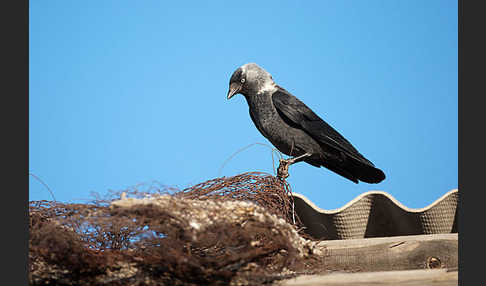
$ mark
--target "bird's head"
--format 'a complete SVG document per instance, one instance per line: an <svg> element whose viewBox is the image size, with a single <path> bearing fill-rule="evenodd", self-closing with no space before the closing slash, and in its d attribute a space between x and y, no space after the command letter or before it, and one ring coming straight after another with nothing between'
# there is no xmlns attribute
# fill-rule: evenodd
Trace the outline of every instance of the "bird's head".
<svg viewBox="0 0 486 286"><path fill-rule="evenodd" d="M240 93L246 96L250 96L260 94L265 91L275 89L276 87L271 75L261 67L254 63L248 63L238 68L232 75L230 79L229 86L229 90L227 96L228 99L239 93Z"/></svg>

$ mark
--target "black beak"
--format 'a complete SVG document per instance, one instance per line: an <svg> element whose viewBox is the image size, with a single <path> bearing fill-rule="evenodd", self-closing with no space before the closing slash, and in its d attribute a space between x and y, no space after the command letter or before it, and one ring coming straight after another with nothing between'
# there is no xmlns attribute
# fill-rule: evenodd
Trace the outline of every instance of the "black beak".
<svg viewBox="0 0 486 286"><path fill-rule="evenodd" d="M227 99L229 99L234 96L234 95L239 93L241 90L241 85L238 83L234 83L236 82L232 83L231 82L227 96Z"/></svg>

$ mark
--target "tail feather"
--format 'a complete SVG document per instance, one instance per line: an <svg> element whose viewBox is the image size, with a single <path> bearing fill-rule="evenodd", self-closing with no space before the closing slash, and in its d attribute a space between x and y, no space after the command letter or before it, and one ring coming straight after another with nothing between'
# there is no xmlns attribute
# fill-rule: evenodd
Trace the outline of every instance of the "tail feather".
<svg viewBox="0 0 486 286"><path fill-rule="evenodd" d="M357 167L356 172L357 176L359 180L368 183L378 183L384 180L386 177L383 171L373 166L368 165L364 164L361 164L361 166Z"/></svg>
<svg viewBox="0 0 486 286"><path fill-rule="evenodd" d="M384 180L386 177L383 171L375 167L370 163L359 161L353 158L347 157L345 161L337 163L332 161L324 160L318 162L314 161L305 161L308 163L317 167L322 166L356 183L360 181L372 184L378 183Z"/></svg>

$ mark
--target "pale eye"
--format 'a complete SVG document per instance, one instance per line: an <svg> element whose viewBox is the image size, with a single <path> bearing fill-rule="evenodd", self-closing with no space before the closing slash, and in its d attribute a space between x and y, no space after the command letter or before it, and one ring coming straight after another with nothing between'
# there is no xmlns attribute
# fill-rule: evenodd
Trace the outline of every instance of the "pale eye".
<svg viewBox="0 0 486 286"><path fill-rule="evenodd" d="M245 78L243 78L240 80L242 84L243 83L245 82Z"/></svg>

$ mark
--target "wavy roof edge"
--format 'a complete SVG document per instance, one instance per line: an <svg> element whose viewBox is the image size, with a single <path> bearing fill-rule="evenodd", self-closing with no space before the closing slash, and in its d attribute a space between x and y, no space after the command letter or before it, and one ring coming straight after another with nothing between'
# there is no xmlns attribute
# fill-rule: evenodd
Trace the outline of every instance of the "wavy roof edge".
<svg viewBox="0 0 486 286"><path fill-rule="evenodd" d="M315 210L321 213L326 214L335 214L343 211L350 207L363 198L374 195L379 195L383 196L393 202L397 206L405 211L413 213L418 213L426 211L430 209L453 194L458 193L458 188L449 191L430 204L422 208L409 208L403 204L390 194L384 191L380 191L376 190L372 191L368 191L359 195L347 203L343 206L339 208L333 209L328 210L322 209L317 206L309 199L302 194L298 193L292 193L293 196L301 199Z"/></svg>
<svg viewBox="0 0 486 286"><path fill-rule="evenodd" d="M401 203L391 195L383 191L369 191L361 194L338 209L326 210L320 208L303 195L297 193L293 193L295 211L304 226L303 231L317 239L345 239L427 234L450 233L457 232L457 213L459 197L458 188L449 191L428 206L421 208L409 208Z"/></svg>

